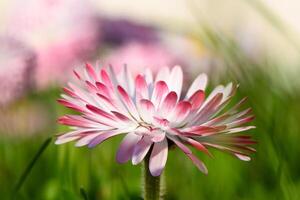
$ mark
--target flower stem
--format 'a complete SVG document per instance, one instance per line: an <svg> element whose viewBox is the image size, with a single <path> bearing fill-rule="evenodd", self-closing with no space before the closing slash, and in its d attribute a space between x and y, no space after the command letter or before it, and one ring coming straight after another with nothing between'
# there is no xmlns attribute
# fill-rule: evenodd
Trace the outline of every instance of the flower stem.
<svg viewBox="0 0 300 200"><path fill-rule="evenodd" d="M163 188L164 182L162 176L163 175L155 177L153 176L152 176L149 170L149 164L150 154L148 154L144 160L143 171L144 195L144 200L163 200L164 191L163 193L164 188L164 186Z"/></svg>

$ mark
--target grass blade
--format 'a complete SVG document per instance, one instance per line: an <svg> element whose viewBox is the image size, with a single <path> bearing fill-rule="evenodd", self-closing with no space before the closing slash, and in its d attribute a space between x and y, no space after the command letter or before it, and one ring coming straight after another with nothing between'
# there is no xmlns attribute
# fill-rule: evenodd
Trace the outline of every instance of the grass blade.
<svg viewBox="0 0 300 200"><path fill-rule="evenodd" d="M31 171L33 167L41 156L50 143L52 139L51 136L50 138L46 139L40 147L39 149L30 162L27 166L22 174L19 179L15 187L14 188L12 196L12 199L15 199L17 194L20 189Z"/></svg>
<svg viewBox="0 0 300 200"><path fill-rule="evenodd" d="M80 189L80 193L83 199L84 200L89 200L89 199L85 190L83 190L85 189L81 187Z"/></svg>

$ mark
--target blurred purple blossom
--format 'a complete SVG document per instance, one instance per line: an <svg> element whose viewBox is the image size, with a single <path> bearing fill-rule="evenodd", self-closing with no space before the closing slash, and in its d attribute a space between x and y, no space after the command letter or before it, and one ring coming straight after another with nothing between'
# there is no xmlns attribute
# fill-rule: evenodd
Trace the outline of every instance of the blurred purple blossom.
<svg viewBox="0 0 300 200"><path fill-rule="evenodd" d="M158 40L157 30L154 27L141 24L122 19L110 19L104 17L100 19L100 25L103 42L114 45L119 45L123 44L127 42L137 41L140 42L154 42Z"/></svg>

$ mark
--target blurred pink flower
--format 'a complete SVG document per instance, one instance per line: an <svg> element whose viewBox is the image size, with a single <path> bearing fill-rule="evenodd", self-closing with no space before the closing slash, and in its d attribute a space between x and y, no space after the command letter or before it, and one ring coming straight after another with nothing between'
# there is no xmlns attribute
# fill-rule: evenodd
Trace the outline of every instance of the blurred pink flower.
<svg viewBox="0 0 300 200"><path fill-rule="evenodd" d="M0 102L0 107L5 106L10 103L13 102L23 95L27 91L32 88L33 82L33 76L35 68L35 56L33 52L21 43L11 38L5 37L1 37L0 40L1 45L0 46L0 97L1 95Z"/></svg>
<svg viewBox="0 0 300 200"><path fill-rule="evenodd" d="M65 39L57 42L53 44L49 44L46 48L39 50L37 61L38 66L36 75L37 85L38 88L43 88L51 84L58 83L60 84L66 82L69 76L67 75L71 74L72 70L69 66L73 66L81 62L85 59L91 58L92 53L95 49L93 37L86 36L86 38L83 36L72 36L72 38Z"/></svg>
<svg viewBox="0 0 300 200"><path fill-rule="evenodd" d="M134 80L126 67L122 76L116 76L112 68L98 70L87 64L83 74L75 72L77 83L70 83L68 88L63 88L67 95L63 94L59 102L65 106L79 112L81 115L65 115L59 119L60 124L71 126L71 131L58 137L55 144L60 144L76 140L76 146L84 146L93 147L116 135L126 134L117 153L117 161L123 163L129 160L135 165L141 162L148 153L150 155L149 170L153 176L159 176L164 169L167 159L169 146L174 144L185 153L202 172L208 173L204 163L194 155L187 145L190 145L198 150L210 155L207 147L213 147L229 153L244 161L250 161L249 153L256 151L250 145L255 143L250 136L242 135L238 132L247 131L255 126L244 126L245 123L252 121L251 109L238 111L245 99L222 114L219 114L230 101L236 92L237 86L231 83L226 86L218 86L205 98L205 90L207 83L207 74L200 74L194 81L185 95L181 94L183 79L182 69L177 65L171 70L167 68L161 68L154 80L152 72L148 70L145 75L139 73Z"/></svg>
<svg viewBox="0 0 300 200"><path fill-rule="evenodd" d="M166 66L172 66L176 63L181 63L180 59L173 54L170 50L161 44L157 42L147 43L134 42L130 42L114 50L108 55L104 59L104 66L111 65L117 73L121 71L124 65L126 64L133 75L134 76L145 71L146 67L152 70L152 72L157 73L160 68Z"/></svg>
<svg viewBox="0 0 300 200"><path fill-rule="evenodd" d="M37 61L38 67L36 73L37 87L42 88L50 84L64 81L67 73L71 71L70 67L86 59L90 59L99 43L99 28L93 8L86 1L74 0L31 0L23 2L15 1L11 3L11 8L8 12L10 17L7 23L7 34L12 35L35 49L37 53Z"/></svg>

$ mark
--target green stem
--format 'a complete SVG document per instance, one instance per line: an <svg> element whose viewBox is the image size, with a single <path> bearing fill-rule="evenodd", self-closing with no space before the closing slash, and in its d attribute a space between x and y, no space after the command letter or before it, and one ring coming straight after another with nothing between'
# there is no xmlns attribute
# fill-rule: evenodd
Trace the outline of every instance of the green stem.
<svg viewBox="0 0 300 200"><path fill-rule="evenodd" d="M143 171L144 195L144 200L163 200L163 193L164 187L163 188L164 182L162 179L162 175L156 177L152 176L149 170L149 164L150 154L148 154L145 158L143 167Z"/></svg>

